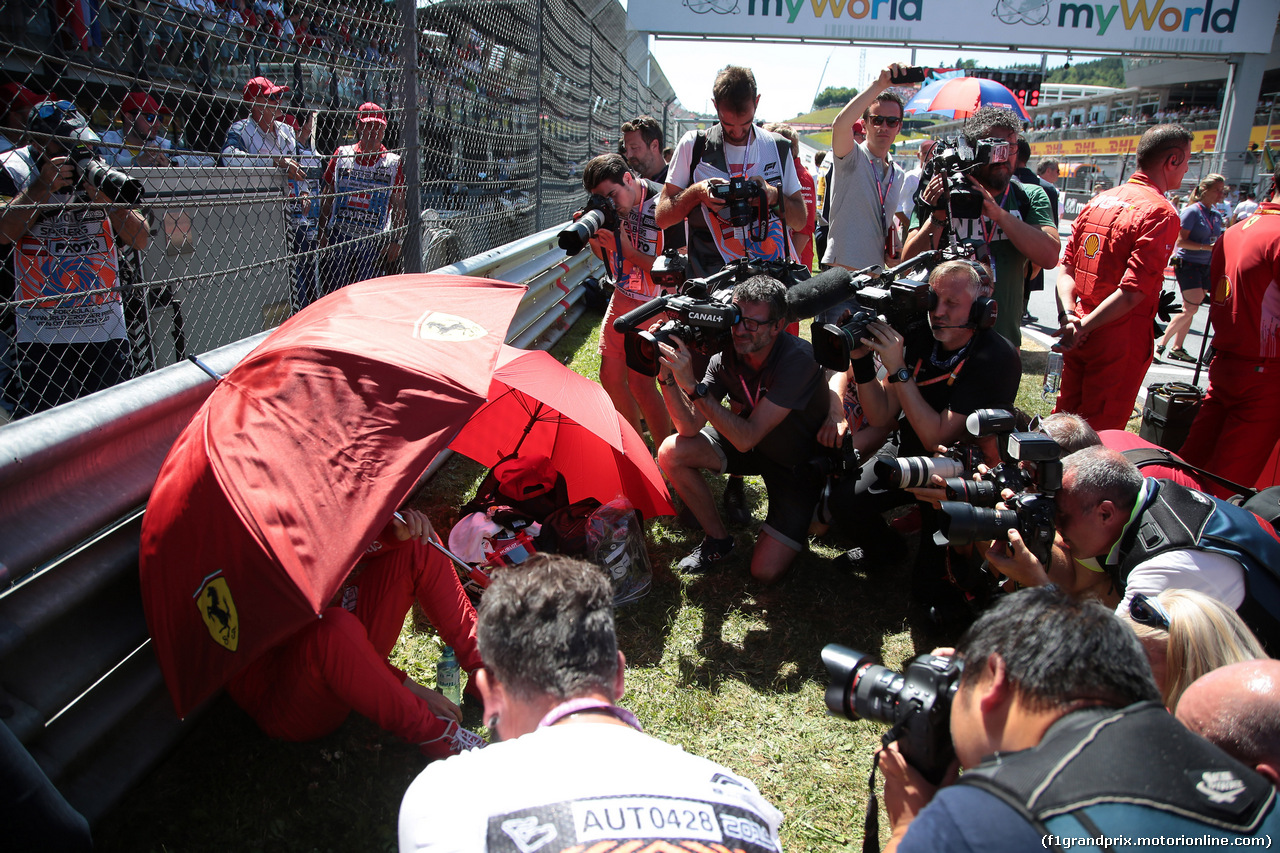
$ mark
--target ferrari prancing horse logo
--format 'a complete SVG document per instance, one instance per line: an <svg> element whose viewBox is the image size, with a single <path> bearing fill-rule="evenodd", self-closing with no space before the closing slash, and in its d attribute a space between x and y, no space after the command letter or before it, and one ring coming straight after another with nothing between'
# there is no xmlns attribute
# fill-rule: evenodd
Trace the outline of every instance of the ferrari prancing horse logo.
<svg viewBox="0 0 1280 853"><path fill-rule="evenodd" d="M225 577L217 576L208 581L196 596L195 603L213 639L230 651L235 652L238 645L239 631L238 614Z"/></svg>
<svg viewBox="0 0 1280 853"><path fill-rule="evenodd" d="M484 336L488 331L472 320L454 315L429 310L415 321L413 336L420 339L450 342L456 342L474 340Z"/></svg>

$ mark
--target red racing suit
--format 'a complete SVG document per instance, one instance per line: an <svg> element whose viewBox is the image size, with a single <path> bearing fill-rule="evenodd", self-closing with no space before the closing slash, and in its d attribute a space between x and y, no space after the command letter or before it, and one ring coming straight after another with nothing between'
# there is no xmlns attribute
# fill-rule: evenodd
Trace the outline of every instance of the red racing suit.
<svg viewBox="0 0 1280 853"><path fill-rule="evenodd" d="M1153 356L1153 324L1166 266L1181 228L1177 210L1139 171L1127 183L1096 196L1074 221L1072 233L1062 255L1062 269L1074 278L1077 304L1063 306L1086 318L1116 289L1139 292L1146 298L1116 321L1090 331L1086 340L1066 352L1060 393L1054 411L1081 414L1095 430L1124 429Z"/></svg>
<svg viewBox="0 0 1280 853"><path fill-rule="evenodd" d="M482 665L476 645L476 615L449 560L437 551L414 540L399 541L388 527L356 566L331 605L316 620L251 663L228 684L228 692L267 735L296 742L315 739L336 730L352 709L412 744L439 738L448 724L431 713L425 701L404 686L405 674L386 660L396 642L411 604L417 600L428 619L455 652L461 667L470 673Z"/></svg>
<svg viewBox="0 0 1280 853"><path fill-rule="evenodd" d="M1188 461L1243 485L1274 485L1258 482L1263 467L1280 439L1280 202L1261 203L1254 214L1229 229L1215 245L1210 266L1211 296L1210 321L1214 329L1214 356L1210 365L1208 392L1180 454Z"/></svg>

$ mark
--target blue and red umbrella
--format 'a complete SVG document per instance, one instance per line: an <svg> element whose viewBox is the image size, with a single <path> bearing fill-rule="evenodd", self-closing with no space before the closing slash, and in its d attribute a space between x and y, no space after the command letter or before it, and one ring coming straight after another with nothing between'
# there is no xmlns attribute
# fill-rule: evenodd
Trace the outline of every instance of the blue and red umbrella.
<svg viewBox="0 0 1280 853"><path fill-rule="evenodd" d="M942 114L956 119L970 116L981 106L993 105L1011 109L1021 120L1030 122L1030 118L1014 93L1001 83L990 79L974 77L955 77L927 84L905 105L904 114L927 113Z"/></svg>

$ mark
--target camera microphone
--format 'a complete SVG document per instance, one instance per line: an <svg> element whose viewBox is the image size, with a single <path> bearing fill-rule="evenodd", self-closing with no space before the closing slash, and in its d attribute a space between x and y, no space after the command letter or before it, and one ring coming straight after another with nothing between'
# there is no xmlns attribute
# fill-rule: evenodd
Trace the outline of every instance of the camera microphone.
<svg viewBox="0 0 1280 853"><path fill-rule="evenodd" d="M800 282L789 289L786 294L787 313L790 319L800 319L812 317L854 295L853 279L854 273L842 267L833 267L805 281Z"/></svg>

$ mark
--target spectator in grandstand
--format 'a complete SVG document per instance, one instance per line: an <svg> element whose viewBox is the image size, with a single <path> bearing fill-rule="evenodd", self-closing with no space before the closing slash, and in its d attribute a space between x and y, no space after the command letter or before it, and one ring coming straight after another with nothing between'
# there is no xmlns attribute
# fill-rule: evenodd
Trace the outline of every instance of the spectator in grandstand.
<svg viewBox="0 0 1280 853"><path fill-rule="evenodd" d="M117 243L140 250L147 246L149 235L146 219L137 211L115 203L86 180L77 185L68 147L74 142L91 146L101 143L72 103L61 100L41 102L33 108L27 125L29 145L0 154L0 195L8 199L0 215L0 242L9 258L2 264L3 274L15 276L0 292L14 293L26 303L16 307L15 363L19 388L15 416L22 417L115 385L130 377L129 346L117 277L119 266Z"/></svg>
<svg viewBox="0 0 1280 853"><path fill-rule="evenodd" d="M168 166L176 164L170 153L172 142L160 135L162 106L150 95L142 92L132 92L121 102L122 130L109 130L103 134L100 152L107 161L120 168L132 166Z"/></svg>
<svg viewBox="0 0 1280 853"><path fill-rule="evenodd" d="M655 119L647 115L643 115L621 125L621 130L624 154L630 167L635 170L645 179L661 184L665 183L668 165L663 156L663 136L661 128Z"/></svg>
<svg viewBox="0 0 1280 853"><path fill-rule="evenodd" d="M1280 788L1280 661L1267 659L1233 663L1204 674L1191 683L1183 694L1177 710L1177 719L1190 729L1270 780L1273 786Z"/></svg>
<svg viewBox="0 0 1280 853"><path fill-rule="evenodd" d="M13 149L25 131L28 117L32 108L43 100L41 96L20 83L11 82L0 86L0 153Z"/></svg>
<svg viewBox="0 0 1280 853"><path fill-rule="evenodd" d="M367 102L359 107L357 114L357 143L338 147L324 171L324 195L320 217L320 245L333 247L323 287L327 294L351 283L384 275L400 258L402 233L406 222L404 171L400 154L388 150L382 143L387 124L385 112L377 103Z"/></svg>
<svg viewBox="0 0 1280 853"><path fill-rule="evenodd" d="M249 80L243 90L243 100L249 105L250 116L232 124L228 130L222 153L222 165L266 167L273 166L281 170L291 180L305 180L306 175L298 161L298 148L293 129L279 119L283 115L281 104L285 93L290 91L289 86L277 86L265 77L258 76Z"/></svg>
<svg viewBox="0 0 1280 853"><path fill-rule="evenodd" d="M1217 206L1226 191L1225 178L1219 174L1211 174L1203 178L1192 192L1189 204L1180 212L1180 231L1173 257L1176 279L1182 295L1183 311L1172 319L1156 347L1156 356L1164 356L1167 345L1169 360L1195 364L1197 359L1185 351L1183 345L1193 319L1210 288L1210 263L1213 247L1224 230L1224 220Z"/></svg>
<svg viewBox="0 0 1280 853"><path fill-rule="evenodd" d="M539 850L701 850L778 851L781 814L762 797L752 782L717 764L643 734L634 714L618 706L625 683L625 658L618 649L611 590L607 578L590 563L558 555L537 555L514 570L497 570L479 608L478 641L487 665L477 673L487 726L501 742L427 767L407 789L399 813L399 851ZM546 767L537 784L530 784L530 771ZM712 841L724 837L727 846Z"/></svg>
<svg viewBox="0 0 1280 853"><path fill-rule="evenodd" d="M1153 326L1165 268L1178 236L1179 215L1163 193L1179 185L1188 168L1192 133L1177 125L1159 125L1144 132L1137 146L1137 170L1125 184L1094 197L1074 221L1057 279L1061 349L1065 350L1062 387L1054 410L1081 413L1095 429L1125 429L1138 391L1152 360Z"/></svg>
<svg viewBox="0 0 1280 853"><path fill-rule="evenodd" d="M1237 613L1216 599L1194 589L1166 589L1157 596L1133 595L1126 612L1122 614L1143 645L1165 705L1171 713L1177 711L1181 697L1190 684L1206 673L1231 663L1268 658L1257 639Z"/></svg>
<svg viewBox="0 0 1280 853"><path fill-rule="evenodd" d="M900 251L895 218L906 172L890 158L890 149L901 128L903 116L903 101L890 87L890 77L903 69L896 62L883 69L875 81L847 103L832 122L832 152L834 162L826 190L829 199L827 248L821 262L854 270L871 265L893 265ZM854 307L854 300L847 299L819 313L817 321L834 324L845 311ZM859 141L855 124L862 124L871 134Z"/></svg>
<svg viewBox="0 0 1280 853"><path fill-rule="evenodd" d="M806 209L806 219L805 228L801 230L791 229L791 237L801 263L807 268L812 268L814 255L813 237L816 224L816 187L813 177L802 164L799 157L799 136L789 124L781 123L769 123L764 126L765 130L778 134L789 140L796 173L800 182Z"/></svg>
<svg viewBox="0 0 1280 853"><path fill-rule="evenodd" d="M656 256L664 250L664 232L656 226L654 210L663 185L632 172L619 154L598 156L587 163L583 173L583 186L589 192L612 200L622 225L618 231L600 228L590 240L591 249L605 262L614 282L614 289L601 329L599 349L601 356L600 380L619 413L642 435L642 415L656 448L671 433L671 420L653 378L627 368L623 335L613 329L613 320L662 294L650 274Z"/></svg>

